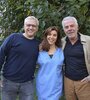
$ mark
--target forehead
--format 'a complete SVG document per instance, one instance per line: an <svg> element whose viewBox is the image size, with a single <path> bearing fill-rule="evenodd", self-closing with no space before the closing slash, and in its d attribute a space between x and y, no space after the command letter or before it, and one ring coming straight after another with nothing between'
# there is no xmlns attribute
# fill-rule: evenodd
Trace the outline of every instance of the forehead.
<svg viewBox="0 0 90 100"><path fill-rule="evenodd" d="M48 33L49 34L57 34L57 31L55 30L53 30Z"/></svg>
<svg viewBox="0 0 90 100"><path fill-rule="evenodd" d="M75 24L75 21L71 19L67 19L69 20L64 20L64 24L65 26L71 24Z"/></svg>
<svg viewBox="0 0 90 100"><path fill-rule="evenodd" d="M32 19L26 19L24 23L25 24L32 24L36 25L36 23L37 25L36 20Z"/></svg>

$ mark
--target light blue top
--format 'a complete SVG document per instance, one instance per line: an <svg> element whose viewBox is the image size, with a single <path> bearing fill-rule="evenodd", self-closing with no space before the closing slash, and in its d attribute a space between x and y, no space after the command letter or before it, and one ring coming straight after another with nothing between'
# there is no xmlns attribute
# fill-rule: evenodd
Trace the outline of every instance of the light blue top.
<svg viewBox="0 0 90 100"><path fill-rule="evenodd" d="M51 59L50 56L49 57L48 52L44 51L39 52L38 61L37 61L39 65L39 69L36 79L36 86L38 98L38 100L59 100L59 99L61 96L62 95L63 83L62 67L63 62L64 58L63 51L59 48L57 48L53 55L53 56Z"/></svg>

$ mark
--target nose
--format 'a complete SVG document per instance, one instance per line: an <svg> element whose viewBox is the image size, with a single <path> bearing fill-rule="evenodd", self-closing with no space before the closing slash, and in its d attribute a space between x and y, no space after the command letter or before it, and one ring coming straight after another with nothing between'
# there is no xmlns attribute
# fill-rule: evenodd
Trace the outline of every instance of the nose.
<svg viewBox="0 0 90 100"><path fill-rule="evenodd" d="M53 37L55 36L51 35L51 39L55 38Z"/></svg>
<svg viewBox="0 0 90 100"><path fill-rule="evenodd" d="M31 25L28 27L31 29L34 27Z"/></svg>

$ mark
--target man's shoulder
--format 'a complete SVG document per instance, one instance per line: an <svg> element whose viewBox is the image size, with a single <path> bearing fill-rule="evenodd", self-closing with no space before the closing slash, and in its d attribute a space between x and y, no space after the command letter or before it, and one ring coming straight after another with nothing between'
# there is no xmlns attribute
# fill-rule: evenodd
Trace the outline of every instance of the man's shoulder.
<svg viewBox="0 0 90 100"><path fill-rule="evenodd" d="M82 43L86 43L89 44L90 42L90 36L84 34L80 34L81 36L81 41Z"/></svg>
<svg viewBox="0 0 90 100"><path fill-rule="evenodd" d="M82 39L89 39L90 41L90 36L89 35L81 34L80 34Z"/></svg>
<svg viewBox="0 0 90 100"><path fill-rule="evenodd" d="M15 37L20 35L20 33L12 33L7 37Z"/></svg>

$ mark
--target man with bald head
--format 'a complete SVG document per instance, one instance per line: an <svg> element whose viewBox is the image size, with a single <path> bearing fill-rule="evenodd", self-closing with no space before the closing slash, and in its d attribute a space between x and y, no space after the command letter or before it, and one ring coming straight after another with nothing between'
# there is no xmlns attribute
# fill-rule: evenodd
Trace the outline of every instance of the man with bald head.
<svg viewBox="0 0 90 100"><path fill-rule="evenodd" d="M64 80L64 84L66 100L90 100L90 36L84 35L80 33L78 28L78 26L79 28L78 23L75 17L71 16L67 16L69 17L65 17L62 21L62 25L64 32L66 35L66 37L62 39L62 41L63 47L62 47L64 51L65 60L65 64L64 75L65 75Z"/></svg>
<svg viewBox="0 0 90 100"><path fill-rule="evenodd" d="M34 38L38 29L39 23L38 19L33 16L28 16L24 21L24 30L25 32L21 34L15 33L14 33L7 37L3 43L2 44L0 48L0 69L1 71L3 65L3 70L2 79L3 77L2 84L2 100L16 100L18 94L18 96L19 100L33 100L33 96L34 88L33 83L34 75L36 64L37 59L38 55L39 47L39 42L38 40Z"/></svg>

